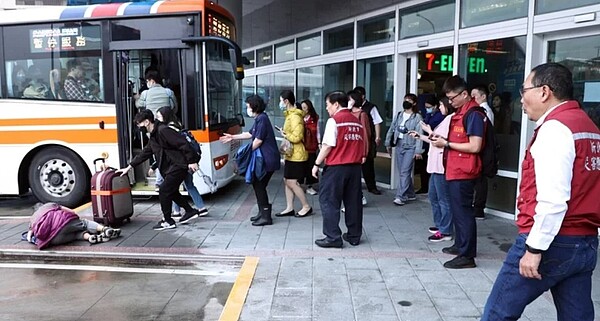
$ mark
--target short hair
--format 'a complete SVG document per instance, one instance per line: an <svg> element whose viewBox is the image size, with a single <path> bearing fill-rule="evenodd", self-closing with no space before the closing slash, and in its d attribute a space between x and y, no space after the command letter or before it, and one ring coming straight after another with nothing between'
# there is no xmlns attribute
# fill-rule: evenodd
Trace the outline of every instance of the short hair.
<svg viewBox="0 0 600 321"><path fill-rule="evenodd" d="M148 80L152 80L156 82L156 83L160 83L161 79L158 71L151 69L153 70L148 70L145 75L145 79Z"/></svg>
<svg viewBox="0 0 600 321"><path fill-rule="evenodd" d="M445 81L443 85L442 90L446 94L450 92L462 92L466 90L467 90L467 84L465 80L459 76L455 75L450 77Z"/></svg>
<svg viewBox="0 0 600 321"><path fill-rule="evenodd" d="M418 98L415 94L411 93L409 93L404 96L405 101L407 99L409 99L415 102L416 103L418 102Z"/></svg>
<svg viewBox="0 0 600 321"><path fill-rule="evenodd" d="M70 71L73 69L75 69L82 66L82 64L81 60L77 59L71 59L67 61L67 70Z"/></svg>
<svg viewBox="0 0 600 321"><path fill-rule="evenodd" d="M440 102L436 96L434 95L428 95L425 100L425 104L428 104L434 106L439 106Z"/></svg>
<svg viewBox="0 0 600 321"><path fill-rule="evenodd" d="M531 70L533 75L531 79L532 85L536 87L540 87L546 85L550 88L556 98L560 100L569 100L573 99L573 77L571 71L563 65L556 63L546 63L537 66Z"/></svg>
<svg viewBox="0 0 600 321"><path fill-rule="evenodd" d="M359 92L362 96L366 96L366 89L362 86L357 86L352 90Z"/></svg>
<svg viewBox="0 0 600 321"><path fill-rule="evenodd" d="M253 113L258 114L264 112L266 107L264 100L258 95L254 94L246 98L245 102L249 105Z"/></svg>
<svg viewBox="0 0 600 321"><path fill-rule="evenodd" d="M332 104L336 103L337 102L340 106L345 107L349 106L348 105L348 96L342 91L335 91L328 93L326 96L326 101L328 101Z"/></svg>
<svg viewBox="0 0 600 321"><path fill-rule="evenodd" d="M472 90L476 90L480 92L482 94L486 96L486 97L489 96L489 91L487 87L487 86L481 84L472 88Z"/></svg>
<svg viewBox="0 0 600 321"><path fill-rule="evenodd" d="M287 99L288 100L290 104L295 105L296 100L295 99L294 93L290 90L283 90L279 96L285 100Z"/></svg>
<svg viewBox="0 0 600 321"><path fill-rule="evenodd" d="M144 121L144 120L148 120L152 123L154 123L154 115L151 110L148 109L144 109L136 114L134 118L135 125L136 124L138 124Z"/></svg>
<svg viewBox="0 0 600 321"><path fill-rule="evenodd" d="M362 106L364 102L362 96L362 94L357 90L352 90L347 93L347 95L348 97L355 101L356 106L358 107Z"/></svg>

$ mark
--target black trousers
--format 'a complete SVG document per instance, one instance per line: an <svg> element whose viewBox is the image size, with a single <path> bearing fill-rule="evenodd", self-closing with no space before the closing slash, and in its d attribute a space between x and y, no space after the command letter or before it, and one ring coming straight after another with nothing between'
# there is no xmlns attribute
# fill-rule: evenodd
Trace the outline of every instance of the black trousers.
<svg viewBox="0 0 600 321"><path fill-rule="evenodd" d="M180 194L179 189L181 184L188 175L188 169L179 169L170 171L167 175L163 174L164 180L159 189L159 199L162 213L166 222L172 223L173 219L171 218L172 210L172 201L189 212L194 210L184 197Z"/></svg>
<svg viewBox="0 0 600 321"><path fill-rule="evenodd" d="M475 213L482 213L486 206L488 190L488 186L487 177L482 175L475 180L474 192L473 205L474 210L475 208Z"/></svg>
<svg viewBox="0 0 600 321"><path fill-rule="evenodd" d="M269 205L269 200L268 195L266 189L269 182L274 172L271 171L266 173L266 174L261 180L255 179L253 180L252 184L256 197L258 207Z"/></svg>
<svg viewBox="0 0 600 321"><path fill-rule="evenodd" d="M359 241L362 234L363 211L362 202L361 175L360 165L356 164L346 165L327 166L323 169L319 192L319 198L323 219L323 233L330 242L341 240L342 233L339 226L340 216L340 211L342 200L345 207L345 222L348 232L348 239Z"/></svg>
<svg viewBox="0 0 600 321"><path fill-rule="evenodd" d="M415 174L419 174L421 184L420 188L418 192L421 193L428 193L430 175L427 171L427 166L428 156L425 152L422 155L423 158L420 160L415 160L415 164L414 166L415 170Z"/></svg>
<svg viewBox="0 0 600 321"><path fill-rule="evenodd" d="M362 165L362 175L365 181L367 188L369 191L377 189L376 184L375 175L374 162L374 158L367 157L365 161Z"/></svg>

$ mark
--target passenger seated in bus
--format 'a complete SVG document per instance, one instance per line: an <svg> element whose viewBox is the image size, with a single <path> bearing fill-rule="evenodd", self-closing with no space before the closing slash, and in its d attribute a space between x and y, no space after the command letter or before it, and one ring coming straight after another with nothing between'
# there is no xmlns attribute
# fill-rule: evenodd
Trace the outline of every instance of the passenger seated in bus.
<svg viewBox="0 0 600 321"><path fill-rule="evenodd" d="M161 79L157 70L149 70L145 76L146 82L148 89L142 92L136 102L136 106L141 109L142 108L149 109L155 114L160 107L167 106L172 108L175 114L177 111L177 107L176 98L172 90L168 88L164 88L161 84Z"/></svg>
<svg viewBox="0 0 600 321"><path fill-rule="evenodd" d="M13 66L12 79L12 97L20 98L23 94L23 92L27 85L27 74L25 69L22 65L16 64Z"/></svg>
<svg viewBox="0 0 600 321"><path fill-rule="evenodd" d="M23 93L23 98L27 98L40 99L50 98L50 91L47 85L44 83L42 73L39 67L35 65L29 66L28 74L28 78L29 82Z"/></svg>
<svg viewBox="0 0 600 321"><path fill-rule="evenodd" d="M51 245L59 245L71 242L77 240L85 240L92 244L101 243L120 236L121 230L103 225L90 220L80 218L73 210L55 203L46 203L36 209L30 219L29 231L22 233L22 239L34 244L41 250Z"/></svg>
<svg viewBox="0 0 600 321"><path fill-rule="evenodd" d="M51 71L50 69L49 77L50 89L52 97L53 98L57 100L62 100L66 99L61 79L61 72L57 69L52 69Z"/></svg>
<svg viewBox="0 0 600 321"><path fill-rule="evenodd" d="M64 90L67 100L88 101L99 101L98 97L94 96L88 87L85 82L85 73L83 65L80 60L75 58L68 61L67 64L68 73L65 79L64 84Z"/></svg>

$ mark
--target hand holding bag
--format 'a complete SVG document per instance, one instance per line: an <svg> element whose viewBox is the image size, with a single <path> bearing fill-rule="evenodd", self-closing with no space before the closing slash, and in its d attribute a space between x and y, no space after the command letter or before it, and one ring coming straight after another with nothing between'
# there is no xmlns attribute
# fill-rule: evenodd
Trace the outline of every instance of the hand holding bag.
<svg viewBox="0 0 600 321"><path fill-rule="evenodd" d="M281 143L279 147L279 150L282 155L286 157L291 157L293 153L293 146L291 142L288 139L284 138L283 138Z"/></svg>

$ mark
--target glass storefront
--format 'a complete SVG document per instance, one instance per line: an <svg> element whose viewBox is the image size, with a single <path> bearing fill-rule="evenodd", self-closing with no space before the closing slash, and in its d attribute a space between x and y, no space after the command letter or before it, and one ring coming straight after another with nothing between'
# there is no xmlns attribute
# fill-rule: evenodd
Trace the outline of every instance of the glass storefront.
<svg viewBox="0 0 600 321"><path fill-rule="evenodd" d="M275 62L278 63L294 60L295 56L295 45L293 41L289 42L275 45Z"/></svg>
<svg viewBox="0 0 600 321"><path fill-rule="evenodd" d="M386 15L377 17L361 21L359 21L357 25L358 29L358 47L394 41L395 39L395 14L388 14Z"/></svg>
<svg viewBox="0 0 600 321"><path fill-rule="evenodd" d="M323 74L324 66L317 66L315 67L299 68L297 77L298 81L296 97L299 103L300 102L305 99L309 99L312 103L321 120L324 117L322 113L326 113L324 106L324 96L323 89L324 85L323 80Z"/></svg>
<svg viewBox="0 0 600 321"><path fill-rule="evenodd" d="M600 46L600 36L591 36L587 37L582 37L548 42L548 62L556 62L562 64L571 70L574 79L574 98L580 102L583 108L593 120L597 126L600 126Z"/></svg>
<svg viewBox="0 0 600 321"><path fill-rule="evenodd" d="M321 52L321 38L320 34L314 34L312 35L306 36L298 39L297 44L297 55L298 59L300 59L319 55Z"/></svg>
<svg viewBox="0 0 600 321"><path fill-rule="evenodd" d="M528 8L529 0L463 0L461 10L461 27L469 27L483 25L491 23L513 19L526 17L528 13ZM553 1L560 2L555 0L550 0Z"/></svg>
<svg viewBox="0 0 600 321"><path fill-rule="evenodd" d="M323 31L324 48L324 53L330 53L350 49L352 49L354 44L354 26L351 24L328 30Z"/></svg>
<svg viewBox="0 0 600 321"><path fill-rule="evenodd" d="M569 9L580 7L588 5L598 4L598 0L571 0L567 1L547 0L537 0L535 10L536 14L541 14Z"/></svg>
<svg viewBox="0 0 600 321"><path fill-rule="evenodd" d="M256 66L258 67L270 65L273 63L273 51L272 46L271 46L260 49L259 48L256 52Z"/></svg>
<svg viewBox="0 0 600 321"><path fill-rule="evenodd" d="M387 56L357 61L357 84L366 88L366 99L376 105L383 120L381 124L380 136L383 140L392 121L394 81L394 69L393 56ZM391 174L390 169L391 165L383 166L376 166L376 180L390 185ZM379 158L379 164L387 162L391 163L391 158ZM387 153L386 149L383 143L378 148L378 152Z"/></svg>
<svg viewBox="0 0 600 321"><path fill-rule="evenodd" d="M401 11L400 22L400 39L403 39L431 34L452 30L454 29L454 25L455 15L454 11L455 5L454 0L450 1L441 1L441 3L435 3L435 6L428 6L418 7L414 9L405 10Z"/></svg>

